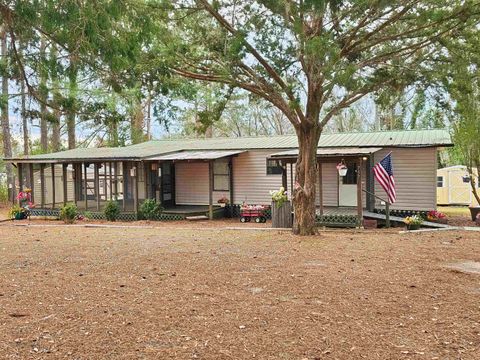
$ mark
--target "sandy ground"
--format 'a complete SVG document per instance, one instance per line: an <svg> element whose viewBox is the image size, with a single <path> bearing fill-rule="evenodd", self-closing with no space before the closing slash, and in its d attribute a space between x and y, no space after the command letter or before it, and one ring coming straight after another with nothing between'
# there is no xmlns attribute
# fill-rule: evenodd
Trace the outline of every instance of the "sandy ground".
<svg viewBox="0 0 480 360"><path fill-rule="evenodd" d="M463 273L445 266L461 261L480 262L480 232L442 232L398 234L398 230L380 231L329 231L306 239L274 231L229 231L203 227L179 230L172 227L149 229L110 229L71 227L19 227L4 223L0 228L0 358L5 359L440 359L480 359L480 275Z"/></svg>

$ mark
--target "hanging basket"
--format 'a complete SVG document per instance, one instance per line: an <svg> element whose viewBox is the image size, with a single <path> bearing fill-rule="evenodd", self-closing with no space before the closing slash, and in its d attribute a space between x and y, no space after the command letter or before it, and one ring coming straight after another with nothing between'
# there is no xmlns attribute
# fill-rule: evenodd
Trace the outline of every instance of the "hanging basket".
<svg viewBox="0 0 480 360"><path fill-rule="evenodd" d="M342 159L343 160L339 163L338 163L336 167L339 174L339 176L343 177L347 175L348 169L347 165L346 165L344 160Z"/></svg>
<svg viewBox="0 0 480 360"><path fill-rule="evenodd" d="M338 170L339 176L343 177L347 175L348 169L347 167L343 166L342 167L338 167Z"/></svg>

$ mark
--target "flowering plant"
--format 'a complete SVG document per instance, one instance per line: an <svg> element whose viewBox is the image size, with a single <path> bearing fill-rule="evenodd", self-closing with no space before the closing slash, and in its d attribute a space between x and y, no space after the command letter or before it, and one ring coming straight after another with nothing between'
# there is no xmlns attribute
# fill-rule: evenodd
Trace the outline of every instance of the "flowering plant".
<svg viewBox="0 0 480 360"><path fill-rule="evenodd" d="M287 191L285 190L283 186L276 191L270 191L270 194L272 198L272 201L276 203L277 208L279 208L287 201L288 201Z"/></svg>
<svg viewBox="0 0 480 360"><path fill-rule="evenodd" d="M345 163L343 162L341 162L336 165L337 170L347 169L347 167Z"/></svg>
<svg viewBox="0 0 480 360"><path fill-rule="evenodd" d="M222 197L217 200L217 203L222 204L229 204L229 199L225 196Z"/></svg>
<svg viewBox="0 0 480 360"><path fill-rule="evenodd" d="M423 219L419 216L418 215L414 215L412 216L407 217L404 219L404 223L409 226L414 225L420 225L423 223Z"/></svg>
<svg viewBox="0 0 480 360"><path fill-rule="evenodd" d="M434 210L427 212L427 220L432 221L437 221L442 219L446 219L447 216L444 213Z"/></svg>

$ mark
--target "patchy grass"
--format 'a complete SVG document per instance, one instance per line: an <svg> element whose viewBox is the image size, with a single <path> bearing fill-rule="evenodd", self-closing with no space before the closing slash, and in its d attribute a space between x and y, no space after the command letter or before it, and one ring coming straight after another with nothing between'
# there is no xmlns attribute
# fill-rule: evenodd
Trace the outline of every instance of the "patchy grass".
<svg viewBox="0 0 480 360"><path fill-rule="evenodd" d="M436 209L439 211L446 214L447 216L452 217L450 216L461 217L470 217L470 212L468 206L440 206Z"/></svg>
<svg viewBox="0 0 480 360"><path fill-rule="evenodd" d="M18 359L70 358L81 359L419 359L477 359L480 352L480 321L479 312L480 276L453 271L445 266L460 261L480 261L480 233L437 232L399 235L396 231L329 231L316 236L300 238L287 233L260 231L229 231L203 227L179 230L174 227L136 229L65 227L17 227L9 224L0 226L0 350L3 358Z"/></svg>

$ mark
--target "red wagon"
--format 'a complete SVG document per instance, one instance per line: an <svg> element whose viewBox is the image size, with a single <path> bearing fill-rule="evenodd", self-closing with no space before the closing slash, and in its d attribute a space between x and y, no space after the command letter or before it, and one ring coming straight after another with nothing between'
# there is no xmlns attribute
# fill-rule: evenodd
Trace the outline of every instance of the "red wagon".
<svg viewBox="0 0 480 360"><path fill-rule="evenodd" d="M242 223L249 222L253 220L257 223L265 223L266 221L266 211L268 207L260 205L245 205L241 207L240 212L240 220Z"/></svg>

